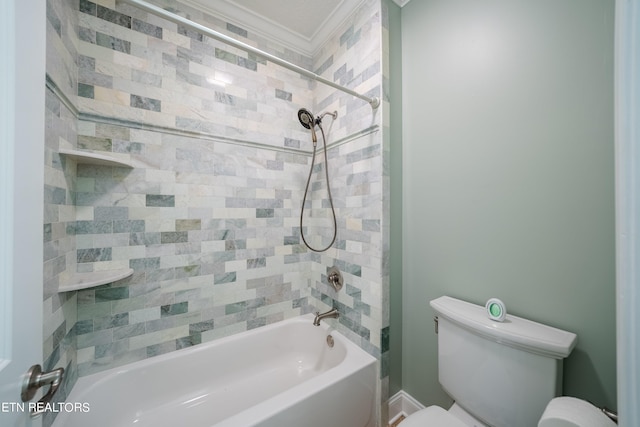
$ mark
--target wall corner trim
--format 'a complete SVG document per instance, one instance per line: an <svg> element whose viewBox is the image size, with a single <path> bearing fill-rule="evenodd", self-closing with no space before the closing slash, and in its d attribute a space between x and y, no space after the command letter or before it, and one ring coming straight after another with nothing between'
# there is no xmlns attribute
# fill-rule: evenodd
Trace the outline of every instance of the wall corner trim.
<svg viewBox="0 0 640 427"><path fill-rule="evenodd" d="M406 417L420 410L425 408L425 406L403 390L401 390L395 394L388 400L389 412L389 424L393 423L396 419L402 415Z"/></svg>

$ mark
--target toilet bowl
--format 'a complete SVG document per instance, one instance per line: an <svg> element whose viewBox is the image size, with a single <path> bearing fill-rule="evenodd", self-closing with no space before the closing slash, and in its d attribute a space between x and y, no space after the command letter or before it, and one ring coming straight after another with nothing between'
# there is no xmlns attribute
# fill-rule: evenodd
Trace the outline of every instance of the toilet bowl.
<svg viewBox="0 0 640 427"><path fill-rule="evenodd" d="M561 397L563 361L572 351L577 341L575 334L515 316L509 315L496 322L486 307L444 296L429 302L436 314L436 332L438 336L438 369L439 381L444 390L455 402L449 411L437 406L430 406L409 416L401 423L401 427L534 427L616 427L615 423L597 408L585 401L569 397Z"/></svg>
<svg viewBox="0 0 640 427"><path fill-rule="evenodd" d="M571 397L559 397L551 400L537 425L539 427L617 427L617 425L601 411L590 403L583 400ZM401 422L401 427L488 427L487 425L475 419L455 404L449 411L437 406L431 406L414 413Z"/></svg>

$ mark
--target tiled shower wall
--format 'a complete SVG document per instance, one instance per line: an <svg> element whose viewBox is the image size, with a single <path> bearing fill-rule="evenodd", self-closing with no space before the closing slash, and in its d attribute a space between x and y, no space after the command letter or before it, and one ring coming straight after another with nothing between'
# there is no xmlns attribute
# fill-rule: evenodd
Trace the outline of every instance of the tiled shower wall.
<svg viewBox="0 0 640 427"><path fill-rule="evenodd" d="M334 307L340 311L339 329L362 347L381 361L380 371L381 385L380 395L382 403L387 401L388 366L387 359L389 346L388 327L388 225L388 182L384 178L385 174L382 129L385 103L375 111L364 101L318 84L314 109L318 112L338 110L339 118L333 126L327 117L332 142L328 152L331 189L337 218L338 232L336 243L326 252L311 254L311 300L313 305L324 309ZM314 71L324 76L370 97L378 97L383 101L382 36L382 6L380 1L367 1L324 46L314 61ZM328 211L329 201L324 179L324 159L320 157L315 175L316 184L312 197L316 207L311 209L309 223L316 225L309 234L323 237L313 241L321 248L331 241L332 227ZM336 265L343 274L345 286L340 292L335 292L327 283L327 267Z"/></svg>
<svg viewBox="0 0 640 427"><path fill-rule="evenodd" d="M46 177L47 181L45 239L45 311L45 358L50 366L68 366L83 375L257 327L306 312L336 306L343 313L339 328L378 359L386 351L387 303L385 295L382 118L382 108L374 112L367 103L317 84L292 72L114 0L50 2L48 50L54 53L47 66L51 90L48 95L48 124ZM242 28L173 1L152 2L371 96L381 96L381 5L371 0L330 39L314 59L287 50ZM335 124L328 116L324 122L329 138L329 171L338 220L338 237L333 249L318 255L301 245L298 215L311 158L310 134L297 123L296 112L302 106L316 112L339 111ZM58 278L70 271L92 271L133 267L132 277L93 289L57 295ZM320 152L312 184L313 201L305 219L308 236L328 234L323 162ZM84 165L56 154L63 147L103 151L132 162L133 168ZM344 272L346 286L338 296L326 287L326 268L335 264Z"/></svg>
<svg viewBox="0 0 640 427"><path fill-rule="evenodd" d="M77 301L75 293L58 293L58 285L68 271L75 270L75 239L68 226L75 222L76 215L74 199L75 177L75 167L57 152L60 146L75 144L77 139L77 113L75 98L77 82L77 0L47 1L47 52L46 122L45 140L44 226L43 329L43 367L45 371L62 366L66 370L64 382L54 398L63 401L77 378L75 332ZM54 417L45 413L43 425L49 425Z"/></svg>
<svg viewBox="0 0 640 427"><path fill-rule="evenodd" d="M312 103L311 82L293 73L129 6L79 1L79 148L120 154L134 161L134 169L78 165L75 228L78 270L87 271L132 267L134 276L103 287L78 292L78 321L76 327L79 371L82 375L250 329L309 311L306 254L299 244L296 217L309 158L303 148L310 146L307 133L295 121L297 107ZM161 5L241 39L250 36L245 30L171 1ZM306 58L289 54L295 62L305 65Z"/></svg>
<svg viewBox="0 0 640 427"><path fill-rule="evenodd" d="M387 237L384 233L385 210L384 163L381 126L383 122L384 105L375 111L364 101L322 85L317 85L314 109L319 113L323 111L337 111L339 116L335 124L330 126L330 143L328 154L331 190L336 211L338 230L336 243L326 252L312 254L311 296L314 305L323 308L336 307L341 313L339 329L371 354L381 360L380 373L382 389L380 395L382 402L386 402L386 386L388 371L383 356L388 349L388 273L385 269L386 254L384 248ZM383 98L382 89L383 78L381 63L382 48L381 39L381 3L375 0L366 2L322 48L314 58L314 71L328 79L335 81L370 97ZM314 217L328 217L328 200L324 183L324 162L321 157L315 176L317 184L312 198L320 209ZM327 285L326 267L336 265L344 275L345 287L337 293ZM324 236L318 242L328 243L332 234L329 221L325 219L324 224L308 234Z"/></svg>

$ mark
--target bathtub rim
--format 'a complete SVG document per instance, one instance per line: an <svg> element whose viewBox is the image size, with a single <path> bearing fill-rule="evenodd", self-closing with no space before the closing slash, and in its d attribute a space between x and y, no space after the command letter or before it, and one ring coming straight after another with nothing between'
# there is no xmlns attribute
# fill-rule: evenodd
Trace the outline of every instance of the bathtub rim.
<svg viewBox="0 0 640 427"><path fill-rule="evenodd" d="M223 427L228 425L233 426L233 422L242 422L255 418L255 412L265 416L270 416L282 410L290 407L315 393L325 389L349 376L368 369L372 370L373 377L372 384L375 393L376 368L378 360L338 331L332 324L338 321L325 321L319 326L327 336L331 334L335 341L344 345L346 353L344 359L338 364L325 371L319 376L295 385L257 404L229 417L219 421L213 425ZM301 324L308 323L312 327L314 315L310 314L305 314L246 331L156 356L147 358L78 378L74 386L64 401L69 402L86 402L83 397L98 387L105 385L132 371L145 368L151 365L162 363L169 363L174 359L207 351L214 347L244 339L248 339L252 336L297 323ZM66 418L75 415L72 413L59 413L51 427L63 427ZM289 399L291 393L295 394L295 399Z"/></svg>

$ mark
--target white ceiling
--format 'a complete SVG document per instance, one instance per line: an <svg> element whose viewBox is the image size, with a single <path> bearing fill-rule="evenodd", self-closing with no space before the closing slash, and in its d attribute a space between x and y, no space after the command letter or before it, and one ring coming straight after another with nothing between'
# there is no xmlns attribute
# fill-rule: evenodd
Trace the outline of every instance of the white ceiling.
<svg viewBox="0 0 640 427"><path fill-rule="evenodd" d="M313 56L321 46L332 34L365 0L183 0L185 3L267 38L275 41L299 53L309 56ZM410 0L393 0L402 7Z"/></svg>

